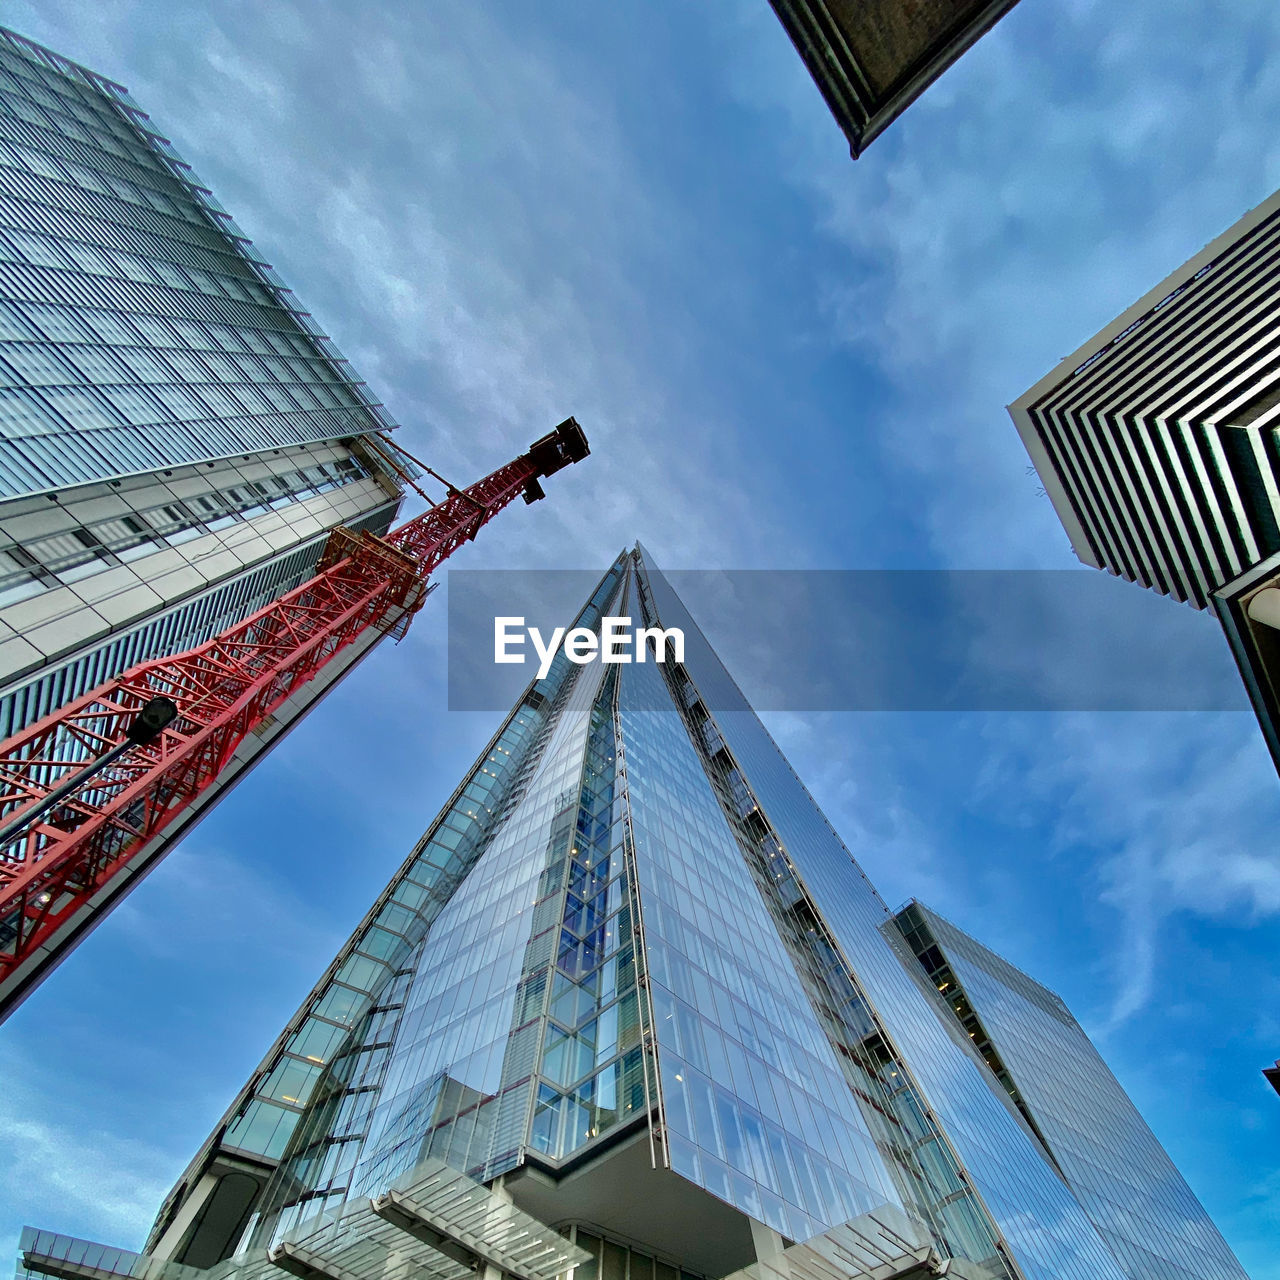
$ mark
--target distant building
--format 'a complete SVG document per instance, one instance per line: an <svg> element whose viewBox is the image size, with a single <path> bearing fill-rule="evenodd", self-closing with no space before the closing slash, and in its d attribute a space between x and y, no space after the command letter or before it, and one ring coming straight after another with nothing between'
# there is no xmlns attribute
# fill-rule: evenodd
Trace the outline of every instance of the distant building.
<svg viewBox="0 0 1280 1280"><path fill-rule="evenodd" d="M598 632L606 615L685 632L684 662L575 666L562 653L517 704L235 1098L170 1194L141 1256L41 1231L24 1231L20 1280L198 1280L201 1267L215 1280L464 1280L469 1274L535 1280L778 1280L1246 1280L1237 1262L1062 1003L975 942L914 907L895 920L761 724L657 566L638 548L615 561L578 615L576 624Z"/></svg>
<svg viewBox="0 0 1280 1280"><path fill-rule="evenodd" d="M1129 1278L1136 1280L1194 1280L1239 1273L1230 1251L1165 1151L1060 997L921 904L913 902L895 915L896 922L937 989L1025 1119Z"/></svg>
<svg viewBox="0 0 1280 1280"><path fill-rule="evenodd" d="M391 449L374 434L393 425L289 290L120 86L10 32L0 31L0 740L142 661L188 650L309 579L334 525L384 532L402 498ZM248 738L230 767L189 812L192 821L369 648L373 635L284 708L266 733ZM48 969L52 957L42 948L0 988L0 1011L10 1009ZM184 821L144 862L154 863L190 824ZM111 903L104 900L77 920L82 934Z"/></svg>
<svg viewBox="0 0 1280 1280"><path fill-rule="evenodd" d="M854 159L954 62L1016 4L1018 0L770 0L847 139Z"/></svg>
<svg viewBox="0 0 1280 1280"><path fill-rule="evenodd" d="M1224 627L1273 758L1280 765L1280 419L1280 197L1276 192L1066 359L1011 406L1009 411L1080 560L1200 609L1212 607Z"/></svg>

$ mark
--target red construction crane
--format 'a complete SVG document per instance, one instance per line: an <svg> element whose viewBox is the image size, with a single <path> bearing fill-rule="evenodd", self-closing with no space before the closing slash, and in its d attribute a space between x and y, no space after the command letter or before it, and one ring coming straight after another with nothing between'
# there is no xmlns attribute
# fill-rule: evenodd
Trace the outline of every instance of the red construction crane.
<svg viewBox="0 0 1280 1280"><path fill-rule="evenodd" d="M246 736L261 728L293 693L370 629L401 636L426 598L429 574L518 495L533 503L544 496L539 480L588 455L587 439L575 419L569 418L518 458L462 491L449 486L446 498L384 537L335 528L312 579L208 642L180 655L146 661L0 744L0 1018L20 999L15 978L20 969L24 993L82 933L88 904L110 902L112 883L129 877L130 868L216 781Z"/></svg>

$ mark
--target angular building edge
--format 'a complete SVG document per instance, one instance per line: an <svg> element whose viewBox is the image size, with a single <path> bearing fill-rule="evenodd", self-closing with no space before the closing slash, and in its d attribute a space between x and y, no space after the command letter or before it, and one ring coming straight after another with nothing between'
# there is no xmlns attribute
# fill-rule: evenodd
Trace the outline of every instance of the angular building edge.
<svg viewBox="0 0 1280 1280"><path fill-rule="evenodd" d="M137 663L193 648L311 577L329 532L338 525L384 533L400 508L406 467L380 434L396 425L250 241L120 85L14 33L0 29L0 189L3 199L0 295L0 739L9 737ZM373 646L356 644L318 682L294 696L267 730L241 745L224 773L175 828L150 844L122 875L77 910L60 942L36 948L8 968L0 995L0 1017L13 1010L233 783Z"/></svg>
<svg viewBox="0 0 1280 1280"><path fill-rule="evenodd" d="M1033 411L1085 370L1116 352L1152 318L1280 212L1280 191L1276 191L1242 216L1058 364L1009 406L1010 416L1075 553L1083 563L1171 595L1169 586L1142 580L1147 568L1124 573L1109 563L1087 530L1088 521L1070 496L1068 482L1053 460ZM1184 586L1178 598L1198 608L1211 607L1220 622L1276 771L1280 773L1280 631L1276 627L1276 611L1253 608L1253 597L1280 584L1280 550L1255 557L1240 570L1203 585L1198 595ZM1122 467L1108 457L1096 463L1092 483L1111 487L1094 518L1103 522L1126 520L1119 512L1124 493L1139 482L1129 472L1140 464L1132 460ZM1221 522L1213 512L1201 510L1202 501L1188 483L1175 492L1162 494L1167 503L1183 503L1190 519L1211 529ZM1245 480L1230 474L1231 466L1215 454L1208 466L1229 471L1219 482L1237 489ZM1173 563L1169 577L1188 580L1193 571ZM1152 358L1178 358L1179 348L1173 342L1167 350L1154 352ZM1206 539L1203 527L1196 537ZM1106 412L1105 401L1096 406Z"/></svg>

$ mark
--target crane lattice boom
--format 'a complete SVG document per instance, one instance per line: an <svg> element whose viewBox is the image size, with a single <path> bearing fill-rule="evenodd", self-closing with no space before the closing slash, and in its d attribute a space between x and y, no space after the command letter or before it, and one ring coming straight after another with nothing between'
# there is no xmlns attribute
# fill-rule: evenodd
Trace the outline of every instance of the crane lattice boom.
<svg viewBox="0 0 1280 1280"><path fill-rule="evenodd" d="M125 740L127 729L144 705L160 696L175 702L179 715L157 737L124 753L0 849L0 984L38 948L57 952L59 932L218 778L240 743L339 652L370 629L401 635L425 599L429 574L518 495L531 502L544 496L538 480L587 455L588 447L580 427L571 417L520 457L464 490L450 489L446 498L384 537L335 529L313 578L213 639L183 654L142 663L0 744L0 825L9 826L42 802L61 782Z"/></svg>

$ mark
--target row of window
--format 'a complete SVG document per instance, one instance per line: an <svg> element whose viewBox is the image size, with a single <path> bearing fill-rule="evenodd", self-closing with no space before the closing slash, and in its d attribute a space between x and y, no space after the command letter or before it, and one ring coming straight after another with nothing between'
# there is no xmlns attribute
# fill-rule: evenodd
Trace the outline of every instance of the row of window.
<svg viewBox="0 0 1280 1280"><path fill-rule="evenodd" d="M102 194L25 169L19 170L6 167L3 171L6 179L5 189L28 199L64 210L77 217L100 218L127 226L138 226L170 239L225 250L227 242L212 223L197 223L159 212L150 206L125 201L120 196Z"/></svg>
<svg viewBox="0 0 1280 1280"><path fill-rule="evenodd" d="M168 286L145 284L111 275L94 275L65 269L53 271L12 260L12 253L0 267L0 283L5 297L148 314L163 317L256 327L293 327L287 308L250 301L235 301L222 292L216 297L205 293L179 292ZM0 185L9 171L0 166Z"/></svg>
<svg viewBox="0 0 1280 1280"><path fill-rule="evenodd" d="M59 344L74 343L159 347L184 381L210 381L206 369L216 369L219 381L228 368L220 364L181 364L182 357L168 353L179 350L235 354L302 356L311 360L326 360L327 353L319 349L322 344L310 344L302 334L270 329L244 328L136 314L0 300L0 339L45 340ZM307 382L338 380L355 387L334 368L327 372L312 366ZM303 366L268 365L275 376L282 370L297 375ZM260 367L251 365L248 370L260 377Z"/></svg>
<svg viewBox="0 0 1280 1280"><path fill-rule="evenodd" d="M147 148L137 143L123 145L104 130L91 130L66 117L54 121L48 113L17 97L0 97L0 136L20 141L29 140L38 150L37 154L49 157L50 165L32 164L33 170L62 181L63 173L56 165L63 164L67 169L82 170L86 165L105 179L119 182L121 197L138 203L140 191L148 192L140 199L161 212L172 213L180 207L166 198L164 203L153 203L151 196L161 194L154 189L164 182L157 161ZM174 180L166 173L169 184Z"/></svg>
<svg viewBox="0 0 1280 1280"><path fill-rule="evenodd" d="M45 672L0 698L0 739L7 737L90 691L112 675L162 654L180 652L199 644L306 580L312 573L323 543L319 538L297 550L219 586L148 621L69 662ZM386 529L395 508L389 505L352 523L352 527L380 532Z"/></svg>
<svg viewBox="0 0 1280 1280"><path fill-rule="evenodd" d="M375 410L373 419L363 410L319 410L197 422L172 422L143 426L104 426L85 432L69 430L11 440L0 429L0 497L17 496L84 483L292 446L323 440L335 440L371 431L388 421Z"/></svg>
<svg viewBox="0 0 1280 1280"><path fill-rule="evenodd" d="M19 192L11 195L0 194L0 223L7 226L40 230L64 239L76 240L107 248L129 251L150 259L161 259L245 278L255 278L259 271L273 284L281 283L257 258L237 253L233 245L225 241L213 246L199 245L142 227L134 220L122 221L70 213Z"/></svg>
<svg viewBox="0 0 1280 1280"><path fill-rule="evenodd" d="M145 387L126 385L99 387L71 386L0 389L0 433L10 440L75 431L91 431L101 427L196 422L329 409L345 412L362 408L350 393L325 384L304 385L225 386L209 382L197 388L181 384L164 384Z"/></svg>
<svg viewBox="0 0 1280 1280"><path fill-rule="evenodd" d="M31 70L30 64L22 60L14 61L0 54L0 75L7 90L6 101L37 106L51 124L39 126L45 130L56 129L57 134L72 139L84 139L99 147L113 156L128 155L134 163L148 169L161 168L162 162L150 146L149 132L135 116L126 100L117 94L76 83L61 75L34 77L23 76L22 72Z"/></svg>
<svg viewBox="0 0 1280 1280"><path fill-rule="evenodd" d="M109 566L146 556L166 545L178 545L199 536L366 477L369 473L352 457L315 464L281 475L271 476L154 507L19 543L0 544L0 608L36 594L45 588L73 582Z"/></svg>
<svg viewBox="0 0 1280 1280"><path fill-rule="evenodd" d="M3 69L6 101L30 111L34 108L43 112L41 117L60 130L71 126L74 137L74 129L83 128L94 138L108 138L114 146L128 147L137 138L107 97L83 90L67 77L42 73L25 57L3 48L0 52L0 65Z"/></svg>
<svg viewBox="0 0 1280 1280"><path fill-rule="evenodd" d="M588 1233L583 1227L574 1227L572 1241L590 1255L590 1260L574 1268L571 1280L698 1280L694 1274L622 1244Z"/></svg>
<svg viewBox="0 0 1280 1280"><path fill-rule="evenodd" d="M245 354L299 356L312 359L325 358L303 334L272 328L243 327L204 323L189 319L120 312L94 308L76 308L13 300L0 302L0 339L136 346ZM206 381L202 367L192 366L195 381Z"/></svg>
<svg viewBox="0 0 1280 1280"><path fill-rule="evenodd" d="M8 31L0 33L0 65L21 84L23 92L34 96L38 93L56 93L58 110L96 128L104 128L123 137L128 137L127 126L113 107L117 97L109 82L82 68L67 64L49 51L27 43ZM81 84L82 78L90 83Z"/></svg>
<svg viewBox="0 0 1280 1280"><path fill-rule="evenodd" d="M250 281L209 273L194 267L181 268L162 259L145 259L139 256L8 227L0 236L0 258L6 261L113 278L124 278L141 284L160 285L219 298L268 306L275 306L275 299L265 288ZM0 142L0 161L3 160L4 144Z"/></svg>
<svg viewBox="0 0 1280 1280"><path fill-rule="evenodd" d="M149 203L149 196L138 196L138 184L127 181L131 177L139 180L143 190L170 189L174 179L144 138L119 113L99 114L85 107L83 120L58 108L36 103L28 97L12 93L0 96L0 134L30 141L39 151L75 163L85 163L99 173L118 174L126 184L121 194L128 199ZM173 212L173 205L155 205L161 212Z"/></svg>
<svg viewBox="0 0 1280 1280"><path fill-rule="evenodd" d="M165 349L76 344L23 343L0 341L0 371L5 364L14 375L9 379L0 378L0 385L23 383L31 387L69 386L84 383L100 386L179 383L190 388L211 383L225 386L328 383L342 404L358 405L358 394L326 360L202 351L178 348ZM120 317L110 317L113 329L119 334ZM6 328L0 303L0 332L13 331Z"/></svg>

